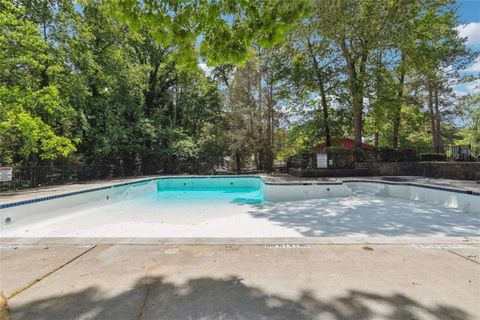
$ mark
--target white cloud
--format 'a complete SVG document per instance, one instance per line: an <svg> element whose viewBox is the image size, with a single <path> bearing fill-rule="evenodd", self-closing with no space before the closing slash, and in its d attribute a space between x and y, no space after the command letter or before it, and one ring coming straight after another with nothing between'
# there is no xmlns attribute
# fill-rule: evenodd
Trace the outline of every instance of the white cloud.
<svg viewBox="0 0 480 320"><path fill-rule="evenodd" d="M458 84L454 86L453 86L455 93L459 96L463 96L469 94L477 93L480 92L480 79L478 79L473 81L465 83Z"/></svg>
<svg viewBox="0 0 480 320"><path fill-rule="evenodd" d="M477 79L467 84L467 88L471 93L475 93L480 92L480 79Z"/></svg>
<svg viewBox="0 0 480 320"><path fill-rule="evenodd" d="M461 25L456 28L459 33L460 38L461 37L467 37L467 44L473 45L478 44L480 44L480 22L473 22L467 24Z"/></svg>
<svg viewBox="0 0 480 320"><path fill-rule="evenodd" d="M473 62L474 63L465 69L466 72L480 72L480 58L478 58Z"/></svg>
<svg viewBox="0 0 480 320"><path fill-rule="evenodd" d="M207 76L209 76L210 75L212 70L214 69L210 67L209 67L204 63L199 63L199 67L204 71Z"/></svg>

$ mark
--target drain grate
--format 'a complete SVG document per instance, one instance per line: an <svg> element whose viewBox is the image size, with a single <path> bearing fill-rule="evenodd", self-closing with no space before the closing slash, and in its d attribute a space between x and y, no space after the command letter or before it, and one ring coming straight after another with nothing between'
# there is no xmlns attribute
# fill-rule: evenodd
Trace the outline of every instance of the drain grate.
<svg viewBox="0 0 480 320"><path fill-rule="evenodd" d="M266 243L265 248L270 249L293 249L306 248L310 248L312 247L308 244L302 243L297 243L295 244L267 244Z"/></svg>
<svg viewBox="0 0 480 320"><path fill-rule="evenodd" d="M412 244L413 247L421 249L452 249L467 248L471 248L472 246L473 245L454 244Z"/></svg>

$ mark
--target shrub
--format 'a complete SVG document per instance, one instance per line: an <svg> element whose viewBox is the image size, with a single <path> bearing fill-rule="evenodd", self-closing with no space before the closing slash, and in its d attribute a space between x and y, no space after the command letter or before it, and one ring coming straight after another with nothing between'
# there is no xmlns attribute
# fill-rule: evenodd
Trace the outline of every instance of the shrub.
<svg viewBox="0 0 480 320"><path fill-rule="evenodd" d="M374 149L356 148L354 149L353 149L355 161L360 162L374 162L378 161L378 156L377 151L378 150Z"/></svg>
<svg viewBox="0 0 480 320"><path fill-rule="evenodd" d="M343 147L330 147L326 149L326 153L331 154L350 154L352 153L352 149L348 149Z"/></svg>
<svg viewBox="0 0 480 320"><path fill-rule="evenodd" d="M354 163L353 150L348 148L340 147L330 147L325 150L328 154L329 162L329 168L354 168Z"/></svg>
<svg viewBox="0 0 480 320"><path fill-rule="evenodd" d="M287 168L295 168L304 169L308 168L311 161L313 157L313 153L307 150L303 150L296 154L296 155L292 156L287 159Z"/></svg>
<svg viewBox="0 0 480 320"><path fill-rule="evenodd" d="M330 162L329 167L332 168L343 168L341 169L350 168L354 168L354 161L353 154L351 153L331 153L333 154L329 154L329 160Z"/></svg>
<svg viewBox="0 0 480 320"><path fill-rule="evenodd" d="M440 154L432 153L423 153L425 154L420 154L420 160L423 161L446 161L447 157L445 153L438 153Z"/></svg>
<svg viewBox="0 0 480 320"><path fill-rule="evenodd" d="M414 149L404 149L386 148L378 149L379 161L386 162L393 162L412 161L416 161L417 159L417 151Z"/></svg>

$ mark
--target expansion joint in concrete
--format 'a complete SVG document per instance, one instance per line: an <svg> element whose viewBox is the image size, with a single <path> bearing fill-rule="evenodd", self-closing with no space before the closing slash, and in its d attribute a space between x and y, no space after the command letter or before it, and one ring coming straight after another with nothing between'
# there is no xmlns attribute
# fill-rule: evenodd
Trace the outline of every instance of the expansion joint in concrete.
<svg viewBox="0 0 480 320"><path fill-rule="evenodd" d="M84 251L61 265L42 276L36 279L30 283L25 286L14 291L7 299L11 299L27 290L44 279L58 271L69 264L96 248L96 245L93 245L93 246Z"/></svg>
<svg viewBox="0 0 480 320"><path fill-rule="evenodd" d="M472 262L478 264L480 264L480 262L479 262L475 260L460 254L455 252L451 250L447 250L447 251L464 259Z"/></svg>

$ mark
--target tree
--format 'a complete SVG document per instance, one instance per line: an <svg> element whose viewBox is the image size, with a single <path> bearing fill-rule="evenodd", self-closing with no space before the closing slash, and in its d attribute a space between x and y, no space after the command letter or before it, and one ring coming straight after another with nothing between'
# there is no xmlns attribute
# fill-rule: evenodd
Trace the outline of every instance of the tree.
<svg viewBox="0 0 480 320"><path fill-rule="evenodd" d="M339 53L333 45L331 41L318 33L322 22L316 10L311 16L303 20L291 33L286 44L289 58L288 72L284 73L292 83L293 87L292 92L307 99L313 98L318 101L318 109L322 117L321 127L326 145L331 147L331 125L329 117L330 100L334 92L336 83L335 81L338 75L339 57Z"/></svg>
<svg viewBox="0 0 480 320"><path fill-rule="evenodd" d="M466 112L465 117L465 123L463 127L460 131L462 138L457 141L457 143L466 145L470 145L475 148L480 152L480 93L475 93L466 96L462 99L461 103L464 108Z"/></svg>
<svg viewBox="0 0 480 320"><path fill-rule="evenodd" d="M468 112L476 120L474 104L461 101L451 87L462 80L457 72L475 57L456 32L456 10L453 0L407 0L393 1L355 0L248 1L164 0L130 1L108 0L74 3L69 0L20 0L15 2L0 0L0 140L0 155L5 163L30 165L69 163L110 166L118 174L199 171L209 172L228 155L235 160L237 171L252 164L258 169L272 171L275 157L310 152L320 141L333 146L339 137L354 135L358 146L363 138L374 141L377 146L424 146L430 143L436 147L455 141L475 141L475 120L464 126L457 120ZM215 67L203 72L200 63Z"/></svg>
<svg viewBox="0 0 480 320"><path fill-rule="evenodd" d="M68 156L75 151L78 140L74 135L71 128L75 114L74 110L61 97L61 86L55 81L44 82L46 76L54 77L62 71L62 67L49 57L51 52L47 42L40 35L36 25L25 18L25 11L23 7L15 5L9 1L1 0L0 5L0 29L2 33L0 37L0 125L0 155L5 163L12 164L27 164L42 160Z"/></svg>
<svg viewBox="0 0 480 320"><path fill-rule="evenodd" d="M426 92L426 103L431 124L432 144L434 148L438 148L442 146L441 124L442 122L441 114L442 102L441 97L442 93L447 94L451 89L451 79L459 76L456 70L463 68L474 59L474 54L465 47L465 39L459 38L456 28L456 9L454 1L450 0L444 0L442 1L428 1L429 5L422 16L418 21L415 29L417 36L415 40L416 50L412 52L415 71Z"/></svg>
<svg viewBox="0 0 480 320"><path fill-rule="evenodd" d="M319 18L322 22L320 29L321 34L332 41L340 50L344 60L346 72L348 79L351 102L354 118L355 140L357 146L362 146L363 120L363 107L365 92L366 80L366 71L368 59L371 51L381 38L379 27L379 23L388 10L387 4L383 2L363 1L335 1L318 1L315 6L317 10Z"/></svg>
<svg viewBox="0 0 480 320"><path fill-rule="evenodd" d="M135 30L146 28L150 29L154 39L161 45L174 41L178 42L182 50L176 59L197 57L197 48L209 65L215 65L232 63L237 64L243 62L249 58L249 49L253 43L257 43L264 47L270 47L280 42L286 33L294 24L308 9L308 2L304 0L290 1L281 0L263 1L259 0L247 1L240 1L218 0L214 1L198 0L187 1L173 0L123 1L117 0L104 0L105 4L113 15L126 23Z"/></svg>

